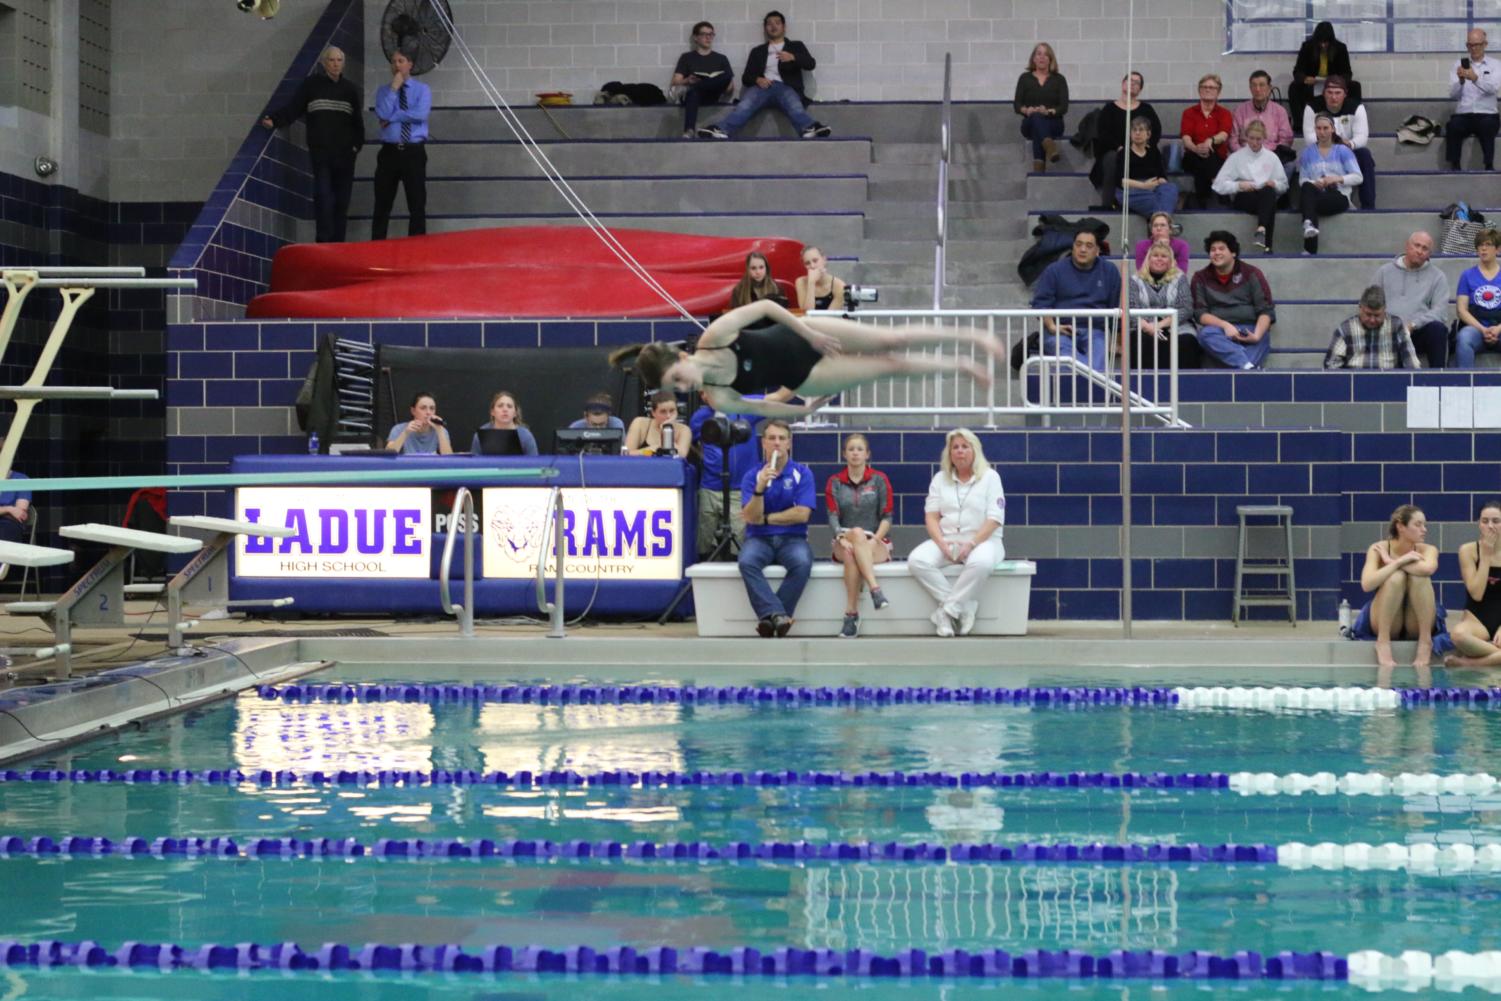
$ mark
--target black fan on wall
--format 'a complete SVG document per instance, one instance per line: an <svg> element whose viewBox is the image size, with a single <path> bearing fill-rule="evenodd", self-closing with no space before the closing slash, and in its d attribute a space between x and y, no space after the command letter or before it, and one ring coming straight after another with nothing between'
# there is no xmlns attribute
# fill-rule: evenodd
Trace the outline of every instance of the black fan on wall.
<svg viewBox="0 0 1501 1001"><path fill-rule="evenodd" d="M453 23L452 11L447 0L390 0L382 17L380 37L382 48L387 60L399 49L413 59L413 75L420 75L434 69L447 53L452 38L446 24ZM441 14L434 8L441 4Z"/></svg>

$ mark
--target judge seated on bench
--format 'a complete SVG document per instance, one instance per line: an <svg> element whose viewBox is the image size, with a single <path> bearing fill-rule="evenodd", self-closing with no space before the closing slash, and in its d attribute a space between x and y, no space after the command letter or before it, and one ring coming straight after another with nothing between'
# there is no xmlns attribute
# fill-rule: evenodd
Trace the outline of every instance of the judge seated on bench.
<svg viewBox="0 0 1501 1001"><path fill-rule="evenodd" d="M0 542L26 542L31 535L31 493L17 484L7 484L5 489L0 490ZM11 480L26 480L25 474L12 470L7 477ZM4 579L10 569L8 564L0 563L0 579Z"/></svg>

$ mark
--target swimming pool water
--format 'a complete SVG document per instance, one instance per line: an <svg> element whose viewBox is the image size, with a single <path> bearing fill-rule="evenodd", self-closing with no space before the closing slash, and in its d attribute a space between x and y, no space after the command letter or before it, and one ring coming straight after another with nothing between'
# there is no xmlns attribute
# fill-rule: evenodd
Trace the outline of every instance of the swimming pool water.
<svg viewBox="0 0 1501 1001"><path fill-rule="evenodd" d="M48 857L0 857L6 892L0 939L207 942L398 942L534 945L862 948L888 954L905 948L1163 950L1478 951L1495 947L1501 916L1501 875L1299 870L1260 864L916 864L892 862L724 862ZM365 704L283 704L252 695L27 763L31 767L232 769L723 770L1497 772L1501 711L1447 707L1362 713L935 705L838 708ZM1501 843L1501 797L1253 796L1194 790L847 788L614 788L214 786L0 783L0 834L165 837L465 838L644 841L1036 842ZM496 998L679 998L720 990L742 999L823 995L960 998L1003 990L1042 996L1176 997L1209 990L1292 997L1361 992L1345 985L1016 983L744 982L666 978L660 984L603 978L322 975L225 975L0 970L0 997L157 997L334 998L411 996ZM333 677L372 678L372 671L343 667Z"/></svg>

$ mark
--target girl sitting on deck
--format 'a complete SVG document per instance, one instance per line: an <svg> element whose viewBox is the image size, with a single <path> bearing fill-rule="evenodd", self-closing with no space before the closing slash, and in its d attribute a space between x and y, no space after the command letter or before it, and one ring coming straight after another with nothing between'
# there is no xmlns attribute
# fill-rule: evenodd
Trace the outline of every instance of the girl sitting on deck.
<svg viewBox="0 0 1501 1001"><path fill-rule="evenodd" d="M1483 503L1479 513L1478 540L1465 543L1458 548L1461 574L1467 593L1464 617L1453 630L1453 640L1457 653L1446 658L1445 665L1460 667L1501 667L1501 500L1489 500Z"/></svg>
<svg viewBox="0 0 1501 1001"><path fill-rule="evenodd" d="M1420 685L1429 683L1428 668L1436 645L1445 650L1449 645L1442 607L1437 604L1432 579L1438 564L1437 548L1425 542L1427 526L1423 511L1413 504L1400 505L1390 518L1387 538L1369 546L1361 578L1362 591L1375 594L1359 612L1351 632L1355 639L1375 639L1379 669L1378 686L1387 687L1395 663L1391 647L1392 639L1409 639L1417 642L1413 665L1418 670Z"/></svg>

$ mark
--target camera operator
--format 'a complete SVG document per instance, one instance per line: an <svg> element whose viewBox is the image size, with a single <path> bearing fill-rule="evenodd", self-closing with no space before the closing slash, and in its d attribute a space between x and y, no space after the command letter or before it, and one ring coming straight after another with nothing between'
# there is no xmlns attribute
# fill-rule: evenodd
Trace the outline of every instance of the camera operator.
<svg viewBox="0 0 1501 1001"><path fill-rule="evenodd" d="M686 459L691 445L691 434L687 426L678 421L678 404L674 392L664 389L651 394L649 416L635 417L627 430L625 446L627 454L638 456L675 456Z"/></svg>

